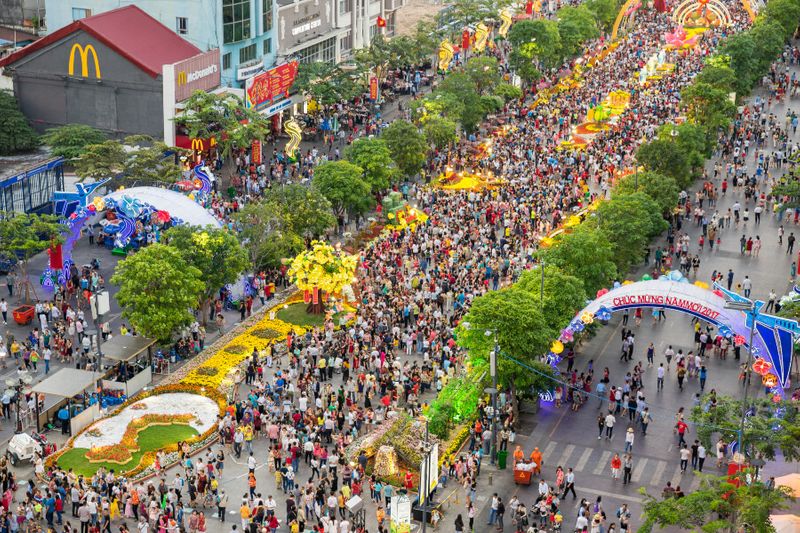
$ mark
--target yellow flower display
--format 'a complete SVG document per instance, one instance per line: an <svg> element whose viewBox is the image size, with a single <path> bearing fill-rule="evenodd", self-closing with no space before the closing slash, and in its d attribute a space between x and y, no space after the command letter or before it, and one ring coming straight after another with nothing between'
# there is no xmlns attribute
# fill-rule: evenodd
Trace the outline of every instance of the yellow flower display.
<svg viewBox="0 0 800 533"><path fill-rule="evenodd" d="M288 273L292 281L301 290L310 291L316 288L330 294L340 293L343 288L351 284L354 277L357 264L357 256L344 253L339 248L320 241L312 241L311 249L300 253L291 263Z"/></svg>

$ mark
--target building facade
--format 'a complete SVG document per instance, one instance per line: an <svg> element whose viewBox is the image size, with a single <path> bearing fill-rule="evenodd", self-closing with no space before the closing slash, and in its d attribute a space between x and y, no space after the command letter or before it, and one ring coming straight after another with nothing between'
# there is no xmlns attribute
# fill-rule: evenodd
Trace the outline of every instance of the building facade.
<svg viewBox="0 0 800 533"><path fill-rule="evenodd" d="M274 64L277 50L275 17L277 12L277 0L46 0L47 11L45 21L48 32L52 32L79 19L126 5L134 4L202 51L220 49L221 77L223 86L242 88L246 79Z"/></svg>

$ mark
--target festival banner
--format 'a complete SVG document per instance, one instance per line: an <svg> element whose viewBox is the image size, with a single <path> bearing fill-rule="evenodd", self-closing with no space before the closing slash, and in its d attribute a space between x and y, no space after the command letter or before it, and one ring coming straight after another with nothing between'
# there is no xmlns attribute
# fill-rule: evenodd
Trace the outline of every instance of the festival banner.
<svg viewBox="0 0 800 533"><path fill-rule="evenodd" d="M298 70L298 61L293 61L273 68L245 81L245 105L249 108L254 108L259 111L270 106L278 100L289 97L289 91L296 78Z"/></svg>
<svg viewBox="0 0 800 533"><path fill-rule="evenodd" d="M371 76L369 80L369 88L370 98L373 102L378 100L378 80L376 76Z"/></svg>
<svg viewBox="0 0 800 533"><path fill-rule="evenodd" d="M262 163L262 148L260 140L253 140L251 148L251 162L257 165Z"/></svg>

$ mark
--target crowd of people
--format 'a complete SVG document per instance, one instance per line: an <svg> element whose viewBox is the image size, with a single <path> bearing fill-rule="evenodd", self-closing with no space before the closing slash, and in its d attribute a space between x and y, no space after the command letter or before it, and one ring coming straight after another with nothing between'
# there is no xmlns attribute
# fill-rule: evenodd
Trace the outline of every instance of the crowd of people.
<svg viewBox="0 0 800 533"><path fill-rule="evenodd" d="M547 102L532 108L533 95L507 105L500 117L514 134L494 136L492 153L477 161L468 142L430 158L426 173L435 176L449 169L502 175L509 183L498 190L447 192L412 183L403 190L407 200L430 215L427 223L413 230L393 231L371 242L361 253L358 269L359 310L353 325L335 331L332 323L287 340L285 351L255 350L247 363L240 394L217 424L221 444L195 457L182 448L180 468L167 470L157 460L157 476L146 482L131 482L104 468L91 478L52 468L45 488L31 481L19 506L4 497L14 478L2 475L4 517L0 530L12 533L43 520L46 527L88 533L128 532L133 527L140 533L205 533L209 518L224 522L229 510L238 510L232 533L293 532L350 533L358 527L344 505L355 494L372 501L379 532L388 531L388 500L400 490L414 489L409 477L399 488L383 483L367 471L369 459L363 452L349 462L346 449L353 440L404 409L415 415L425 411L428 402L465 364L453 332L475 297L510 283L533 264L538 240L610 185L616 171L632 166L636 145L679 114L679 91L699 69L725 29L710 30L693 50L668 53L675 72L642 88L633 80L648 58L659 51L668 16L647 10L637 14L637 24L604 59L585 71L579 87L556 94ZM697 196L682 198L686 216L670 232L669 246L654 253L656 275L677 263L684 272L696 271L705 248L719 247L723 231L739 229L740 209L726 215L711 211L730 183L746 192L741 225L747 226L750 205L757 218L770 208L770 170L781 165L796 148L787 135L798 119L789 115L783 125L769 110L773 102L796 90L797 81L783 68L798 61L798 49L790 48L766 81L771 97L746 108L719 150L727 163L718 165ZM630 481L636 431L646 436L651 417L641 378L653 365L653 345L647 348L647 368L639 361L625 376L612 376L606 367L597 378L591 364L579 373L570 357L555 399L577 409L593 394L599 399L598 438L612 439L618 415L630 423L609 466L612 477ZM515 531L559 530L566 517L559 504L570 494L577 500L573 468L557 465L549 485L540 454L531 456L541 477L532 503L495 494L490 501L488 525L504 531L506 515ZM478 512L477 487L482 462L493 444L487 406L480 404L466 450L446 459L439 474L440 484L459 483L466 496L464 510L453 519L456 532L474 531ZM27 366L37 348L56 349L59 357L90 350L65 349L59 338L76 336L81 347L85 338L82 314L62 305L41 304L46 316L23 348L14 339L10 355ZM216 207L222 218L275 181L306 178L326 155L315 150L295 164L274 153L271 162L251 174L249 161L241 160L240 196ZM584 151L559 150L558 146L585 117L590 107L618 88L632 94L629 107L609 130L597 135ZM630 530L632 516L624 504L608 516L599 497L593 502L581 498L574 530L595 533ZM698 327L696 354L678 355L676 372L705 383L709 333ZM232 456L247 463L247 489L225 492L225 463ZM510 399L501 392L500 449L507 447L516 422ZM261 304L287 282L284 270L257 277ZM359 123L366 133L378 117L369 116L366 123L344 107L332 116L356 134ZM679 227L693 220L703 227L704 240L695 252ZM702 445L681 443L680 460L701 466L706 452ZM622 327L622 357L632 361L636 335ZM421 79L409 72L400 79L403 89L416 95ZM758 235L744 243L742 251L758 256ZM753 156L760 170L754 177L746 172L746 158ZM682 442L686 426L679 411L675 428ZM268 456L255 453L254 441L268 445ZM656 369L661 383L672 357ZM736 9L734 30L742 26L743 14ZM214 310L220 315L225 299L222 294ZM274 482L265 480L261 466L265 466ZM590 48L597 50L609 44L599 41ZM252 310L244 303L242 318ZM91 271L86 283L96 283Z"/></svg>

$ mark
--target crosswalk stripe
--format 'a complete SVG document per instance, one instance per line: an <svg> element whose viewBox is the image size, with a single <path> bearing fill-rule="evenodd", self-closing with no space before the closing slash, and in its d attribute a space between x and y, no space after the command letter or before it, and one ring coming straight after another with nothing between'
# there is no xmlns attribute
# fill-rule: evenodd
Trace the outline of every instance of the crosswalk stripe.
<svg viewBox="0 0 800 533"><path fill-rule="evenodd" d="M565 447L564 451L555 466L561 465L563 468L566 465L575 448L575 445L570 444Z"/></svg>
<svg viewBox="0 0 800 533"><path fill-rule="evenodd" d="M543 462L547 461L551 458L551 454L558 444L558 443L554 441L550 441L547 445L544 450L543 455Z"/></svg>
<svg viewBox="0 0 800 533"><path fill-rule="evenodd" d="M657 463L655 471L650 481L650 484L656 486L661 486L661 478L666 468L667 464L666 462L661 460L657 460Z"/></svg>
<svg viewBox="0 0 800 533"><path fill-rule="evenodd" d="M584 469L593 451L591 448L589 448L584 450L584 451L574 468L575 471L580 472Z"/></svg>
<svg viewBox="0 0 800 533"><path fill-rule="evenodd" d="M611 456L611 451L604 451L593 472L594 475L601 475L606 468L608 463Z"/></svg>
<svg viewBox="0 0 800 533"><path fill-rule="evenodd" d="M633 470L632 476L630 481L638 483L639 482L646 467L648 463L649 459L645 458L637 463Z"/></svg>
<svg viewBox="0 0 800 533"><path fill-rule="evenodd" d="M680 468L677 468L674 475L673 476L671 481L673 489L674 488L678 486L679 486L684 475L681 471Z"/></svg>

